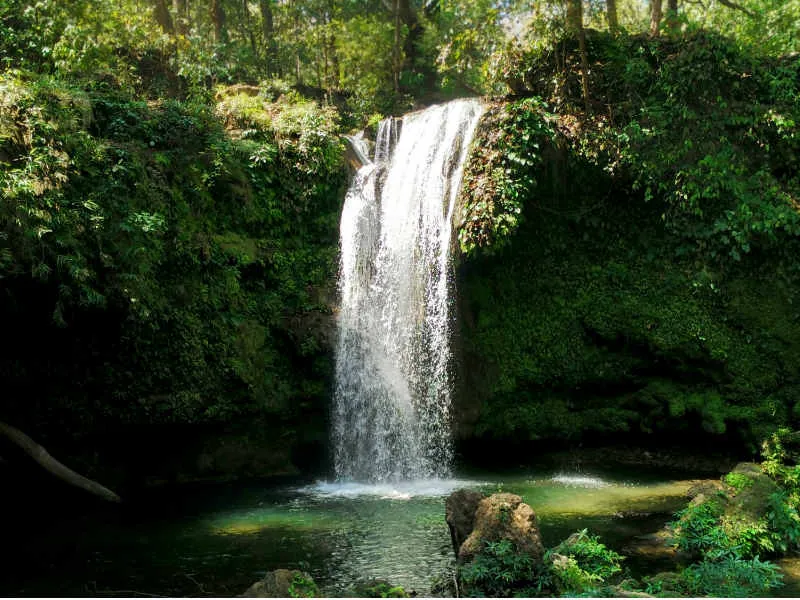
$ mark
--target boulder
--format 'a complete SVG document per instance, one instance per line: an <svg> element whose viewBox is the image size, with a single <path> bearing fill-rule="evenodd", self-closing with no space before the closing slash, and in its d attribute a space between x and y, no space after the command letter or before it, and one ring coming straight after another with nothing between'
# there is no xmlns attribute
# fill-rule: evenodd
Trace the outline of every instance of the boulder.
<svg viewBox="0 0 800 600"><path fill-rule="evenodd" d="M622 550L625 555L635 557L638 559L662 563L668 561L677 563L681 558L689 558L680 553L674 543L674 531L666 525L657 532L634 537Z"/></svg>
<svg viewBox="0 0 800 600"><path fill-rule="evenodd" d="M473 490L461 489L453 492L446 500L445 509L446 521L450 530L451 540L455 554L458 558L459 550L474 528L475 514L479 504L485 497L482 493Z"/></svg>
<svg viewBox="0 0 800 600"><path fill-rule="evenodd" d="M724 486L720 480L699 480L694 482L687 492L687 497L691 500L690 505L695 506L705 502L719 493L724 491Z"/></svg>
<svg viewBox="0 0 800 600"><path fill-rule="evenodd" d="M781 491L776 482L761 470L760 465L753 463L740 463L732 471L730 475L726 476L726 481L730 482L731 475L739 477L739 488L732 486L728 493L731 498L726 507L724 520L728 526L734 523L745 529L749 524L758 527L762 520L767 518L770 505L769 499L772 495Z"/></svg>
<svg viewBox="0 0 800 600"><path fill-rule="evenodd" d="M298 570L278 569L267 573L263 579L255 583L240 597L267 598L313 597L319 597L319 590L310 575Z"/></svg>
<svg viewBox="0 0 800 600"><path fill-rule="evenodd" d="M520 496L507 493L497 493L480 501L475 513L473 530L459 548L458 559L461 563L469 562L482 548L484 542L494 542L506 539L513 543L517 552L530 556L536 563L541 562L544 552L536 515L529 505L523 503Z"/></svg>

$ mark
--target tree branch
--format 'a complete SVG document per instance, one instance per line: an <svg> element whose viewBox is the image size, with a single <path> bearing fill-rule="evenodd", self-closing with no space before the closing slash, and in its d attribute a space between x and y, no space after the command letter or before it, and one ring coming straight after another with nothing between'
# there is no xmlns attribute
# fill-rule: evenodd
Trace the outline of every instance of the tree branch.
<svg viewBox="0 0 800 600"><path fill-rule="evenodd" d="M121 502L121 498L114 492L98 483L83 476L70 469L55 459L41 446L20 430L0 421L0 435L7 438L21 449L44 469L59 479L111 502Z"/></svg>
<svg viewBox="0 0 800 600"><path fill-rule="evenodd" d="M756 18L756 15L744 7L736 3L731 0L718 0L719 3L729 8L737 10L743 12L752 18Z"/></svg>

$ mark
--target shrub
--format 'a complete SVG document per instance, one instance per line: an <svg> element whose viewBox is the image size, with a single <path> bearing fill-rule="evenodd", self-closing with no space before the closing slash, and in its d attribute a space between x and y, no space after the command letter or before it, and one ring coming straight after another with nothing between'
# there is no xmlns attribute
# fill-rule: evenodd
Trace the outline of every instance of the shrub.
<svg viewBox="0 0 800 600"><path fill-rule="evenodd" d="M691 565L682 571L680 581L683 592L688 596L735 597L761 597L768 596L770 591L782 585L782 577L777 566L769 562L762 561L757 557L750 559L744 559L733 556L728 556L720 560L707 560Z"/></svg>
<svg viewBox="0 0 800 600"><path fill-rule="evenodd" d="M470 563L459 567L458 578L461 583L465 595L484 595L492 597L510 597L516 592L523 592L533 585L536 573L533 562L530 556L516 552L514 544L509 540L501 540L497 542L486 542L481 550Z"/></svg>
<svg viewBox="0 0 800 600"><path fill-rule="evenodd" d="M545 562L549 571L546 577L550 586L563 595L571 596L584 594L601 595L601 588L622 571L621 563L624 558L600 542L598 537L589 535L585 528L546 553Z"/></svg>
<svg viewBox="0 0 800 600"><path fill-rule="evenodd" d="M295 598L306 598L319 597L320 593L318 587L312 578L296 572L288 589L290 597Z"/></svg>

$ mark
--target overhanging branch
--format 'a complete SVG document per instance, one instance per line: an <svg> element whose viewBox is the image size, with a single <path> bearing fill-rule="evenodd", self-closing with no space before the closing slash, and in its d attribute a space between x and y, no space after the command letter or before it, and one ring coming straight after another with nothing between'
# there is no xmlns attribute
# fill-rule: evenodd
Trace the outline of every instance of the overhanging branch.
<svg viewBox="0 0 800 600"><path fill-rule="evenodd" d="M731 0L718 0L719 3L729 8L737 10L743 12L752 18L755 18L756 15L741 5L736 3Z"/></svg>

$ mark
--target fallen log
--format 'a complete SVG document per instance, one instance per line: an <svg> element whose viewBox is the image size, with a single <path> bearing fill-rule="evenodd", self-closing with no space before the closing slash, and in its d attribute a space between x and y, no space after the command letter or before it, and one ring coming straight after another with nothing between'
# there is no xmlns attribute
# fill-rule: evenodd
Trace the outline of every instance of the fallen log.
<svg viewBox="0 0 800 600"><path fill-rule="evenodd" d="M59 479L111 502L121 502L121 498L114 492L100 484L77 473L64 465L54 458L41 446L20 430L0 421L0 436L4 436L21 449L37 463L48 472Z"/></svg>

